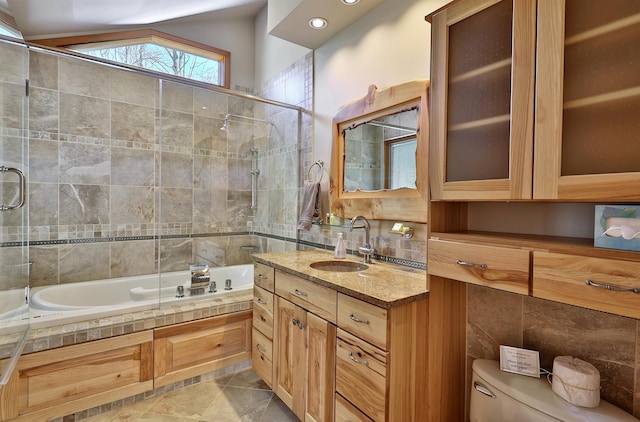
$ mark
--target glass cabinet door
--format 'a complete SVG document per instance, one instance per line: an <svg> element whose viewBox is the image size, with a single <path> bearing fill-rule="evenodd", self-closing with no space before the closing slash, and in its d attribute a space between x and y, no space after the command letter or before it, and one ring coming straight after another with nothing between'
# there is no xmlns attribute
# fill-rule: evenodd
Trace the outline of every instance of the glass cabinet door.
<svg viewBox="0 0 640 422"><path fill-rule="evenodd" d="M538 0L538 64L537 75L534 197L545 199L614 200L640 200L640 67L640 2L636 0L613 0L605 2L594 0Z"/></svg>
<svg viewBox="0 0 640 422"><path fill-rule="evenodd" d="M0 40L0 61L3 69L0 73L0 387L7 383L24 344L24 339L29 327L29 315L26 297L29 278L28 215L26 196L26 170L28 166L28 145L26 141L28 106L25 85L28 73L28 53L25 45Z"/></svg>
<svg viewBox="0 0 640 422"><path fill-rule="evenodd" d="M535 1L524 0L510 1L467 0L458 2L432 16L432 43L430 161L430 175L432 198L442 200L531 199L532 181L533 105L535 33Z"/></svg>

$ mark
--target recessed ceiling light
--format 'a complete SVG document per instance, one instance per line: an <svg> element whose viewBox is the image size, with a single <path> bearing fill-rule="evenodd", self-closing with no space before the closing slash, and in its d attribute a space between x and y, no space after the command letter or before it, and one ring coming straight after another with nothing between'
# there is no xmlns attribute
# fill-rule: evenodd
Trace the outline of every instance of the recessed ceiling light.
<svg viewBox="0 0 640 422"><path fill-rule="evenodd" d="M342 2L343 3L347 5L353 5L359 2L361 0L341 0Z"/></svg>
<svg viewBox="0 0 640 422"><path fill-rule="evenodd" d="M328 24L327 20L323 18L319 17L314 17L309 20L309 25L314 29L324 29Z"/></svg>

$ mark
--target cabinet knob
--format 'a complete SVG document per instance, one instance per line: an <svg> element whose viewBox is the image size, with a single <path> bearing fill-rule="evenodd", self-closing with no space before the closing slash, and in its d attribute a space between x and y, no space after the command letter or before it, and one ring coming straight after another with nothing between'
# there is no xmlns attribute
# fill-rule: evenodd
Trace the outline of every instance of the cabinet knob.
<svg viewBox="0 0 640 422"><path fill-rule="evenodd" d="M298 326L301 330L305 328L305 326L306 326L304 322L300 322L298 325Z"/></svg>
<svg viewBox="0 0 640 422"><path fill-rule="evenodd" d="M292 319L292 324L294 325L298 325L298 323L299 321L295 318Z"/></svg>

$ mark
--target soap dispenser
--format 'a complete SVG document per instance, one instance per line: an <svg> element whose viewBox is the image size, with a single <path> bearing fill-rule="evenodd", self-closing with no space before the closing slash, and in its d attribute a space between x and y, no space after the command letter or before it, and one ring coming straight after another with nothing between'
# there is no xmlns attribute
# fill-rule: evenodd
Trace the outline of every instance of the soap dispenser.
<svg viewBox="0 0 640 422"><path fill-rule="evenodd" d="M346 248L343 236L343 233L338 233L338 237L337 242L335 248L334 255L336 259L342 259L346 258Z"/></svg>

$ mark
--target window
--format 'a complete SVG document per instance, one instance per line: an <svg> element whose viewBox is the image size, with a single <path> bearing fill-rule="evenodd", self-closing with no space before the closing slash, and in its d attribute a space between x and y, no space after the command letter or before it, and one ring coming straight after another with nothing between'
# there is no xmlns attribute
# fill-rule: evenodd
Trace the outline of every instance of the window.
<svg viewBox="0 0 640 422"><path fill-rule="evenodd" d="M22 35L16 26L15 20L9 15L0 10L0 35L21 39L23 38Z"/></svg>
<svg viewBox="0 0 640 422"><path fill-rule="evenodd" d="M386 171L385 182L385 189L394 189L404 187L414 188L417 186L416 179L416 161L417 139L415 135L400 137L385 141L385 147L386 151L385 156L387 161L385 167Z"/></svg>
<svg viewBox="0 0 640 422"><path fill-rule="evenodd" d="M65 48L112 61L164 73L213 84L227 88L229 87L229 52L153 30L134 31L85 36L62 38L37 42L46 45Z"/></svg>

